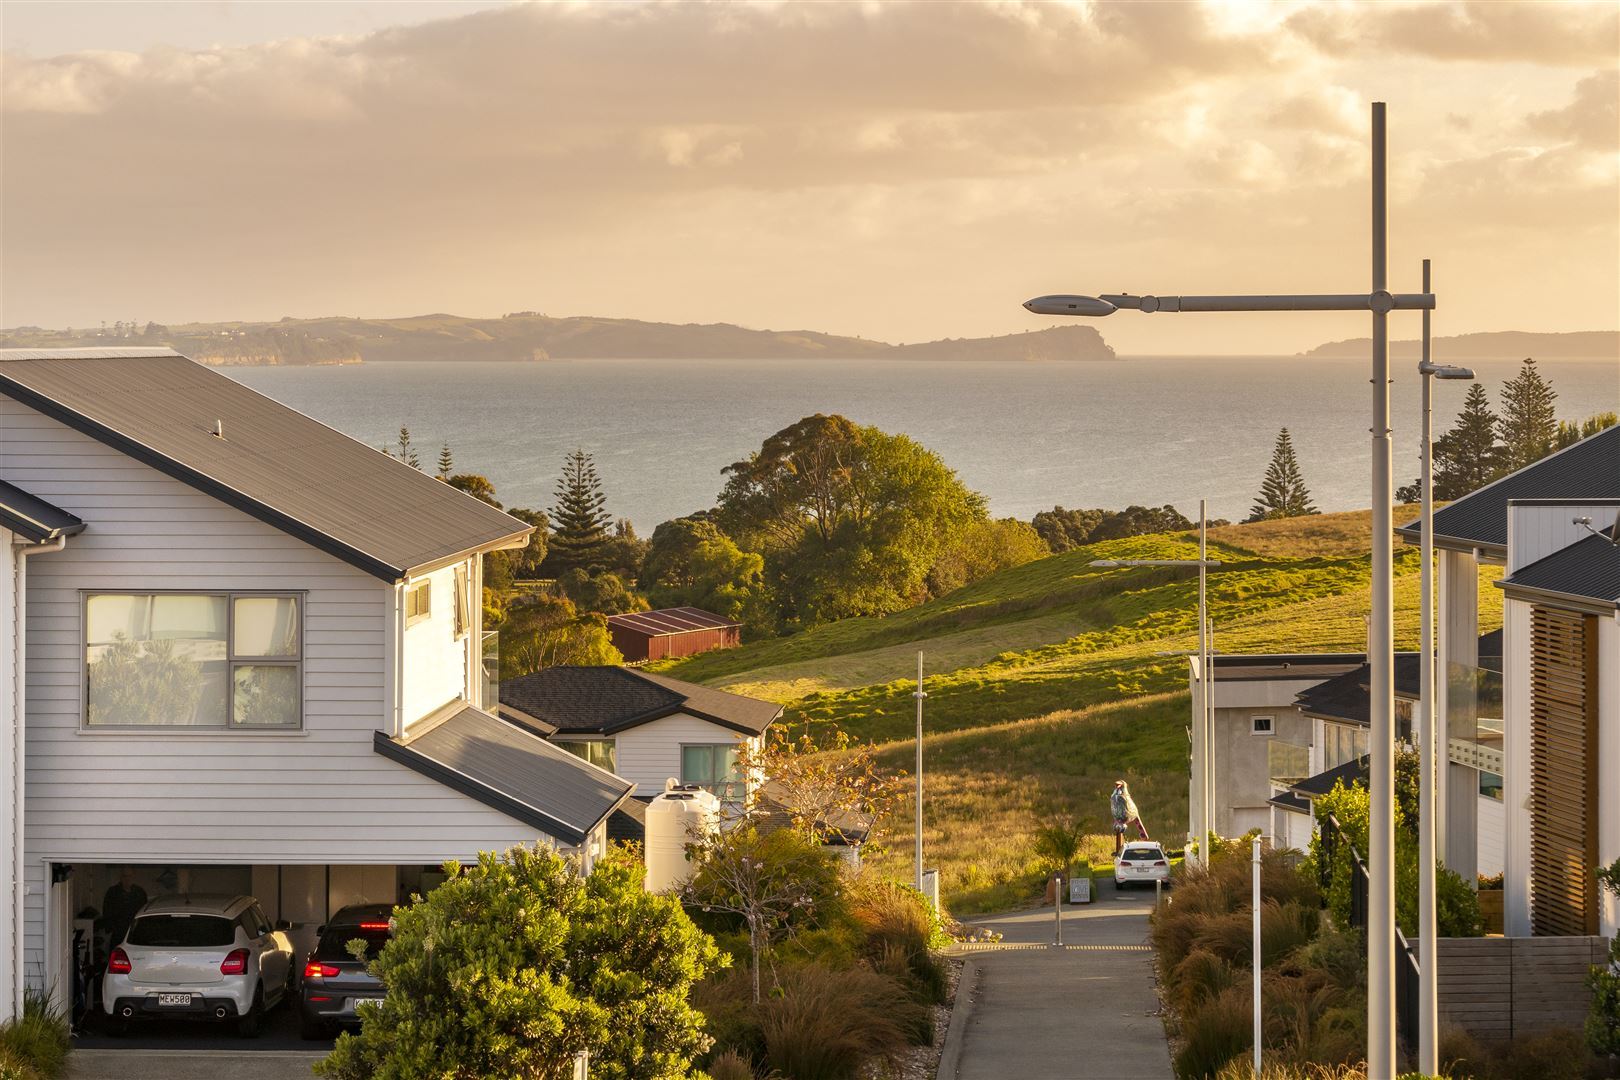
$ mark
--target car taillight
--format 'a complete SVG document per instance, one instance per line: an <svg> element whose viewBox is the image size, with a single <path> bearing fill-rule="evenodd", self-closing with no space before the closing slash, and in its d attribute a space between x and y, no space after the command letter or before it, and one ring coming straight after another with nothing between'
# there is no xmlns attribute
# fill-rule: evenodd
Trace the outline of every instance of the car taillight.
<svg viewBox="0 0 1620 1080"><path fill-rule="evenodd" d="M239 975L245 973L249 954L247 949L235 949L228 954L220 965L220 972L224 975Z"/></svg>
<svg viewBox="0 0 1620 1080"><path fill-rule="evenodd" d="M1166 860L1158 860L1152 865L1159 866L1167 866L1168 864Z"/></svg>
<svg viewBox="0 0 1620 1080"><path fill-rule="evenodd" d="M358 925L363 930L387 930L391 929L391 923L387 922L363 922Z"/></svg>
<svg viewBox="0 0 1620 1080"><path fill-rule="evenodd" d="M109 956L107 970L109 974L129 974L132 970L132 965L126 953L121 947L116 947Z"/></svg>
<svg viewBox="0 0 1620 1080"><path fill-rule="evenodd" d="M316 978L333 977L339 974L339 970L336 966L322 963L312 959L306 965L303 975L305 979Z"/></svg>

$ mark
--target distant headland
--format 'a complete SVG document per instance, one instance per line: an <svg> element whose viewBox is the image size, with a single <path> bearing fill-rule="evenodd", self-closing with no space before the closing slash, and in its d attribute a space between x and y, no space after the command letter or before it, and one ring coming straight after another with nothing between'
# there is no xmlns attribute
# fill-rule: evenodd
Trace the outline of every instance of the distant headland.
<svg viewBox="0 0 1620 1080"><path fill-rule="evenodd" d="M1603 359L1620 360L1620 331L1595 331L1556 333L1501 331L1438 337L1433 338L1432 351L1436 361L1457 361L1535 358L1539 359ZM1370 338L1357 338L1323 344L1298 355L1310 358L1362 358L1371 355ZM1420 342L1415 340L1391 341L1391 359L1416 360L1420 355Z"/></svg>

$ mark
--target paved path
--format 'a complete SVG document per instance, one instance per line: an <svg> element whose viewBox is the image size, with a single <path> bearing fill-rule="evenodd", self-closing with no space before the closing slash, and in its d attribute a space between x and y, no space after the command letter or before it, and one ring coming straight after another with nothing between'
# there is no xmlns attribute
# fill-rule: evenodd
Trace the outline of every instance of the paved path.
<svg viewBox="0 0 1620 1080"><path fill-rule="evenodd" d="M1102 883L1095 903L1065 910L1062 949L1027 947L1053 941L1054 919L1051 907L970 921L1002 932L1004 945L1026 945L1020 948L969 952L962 990L972 994L971 1006L959 1028L959 1046L946 1051L939 1080L1138 1080L1171 1080L1173 1073L1153 982L1150 953L1145 949L1152 893L1115 893L1111 883Z"/></svg>
<svg viewBox="0 0 1620 1080"><path fill-rule="evenodd" d="M313 1063L324 1057L324 1053L297 1051L242 1051L196 1050L174 1051L128 1049L124 1050L75 1050L70 1057L66 1080L225 1080L311 1080Z"/></svg>

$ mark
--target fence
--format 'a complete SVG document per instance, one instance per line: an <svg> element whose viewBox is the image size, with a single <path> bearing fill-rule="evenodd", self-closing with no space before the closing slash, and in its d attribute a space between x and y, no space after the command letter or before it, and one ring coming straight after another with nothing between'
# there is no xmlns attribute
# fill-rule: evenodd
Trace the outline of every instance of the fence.
<svg viewBox="0 0 1620 1080"><path fill-rule="evenodd" d="M1321 825L1320 833L1323 856L1320 868L1322 887L1325 893L1331 882L1335 854L1340 844L1348 845L1351 878L1349 889L1351 927L1366 930L1368 919L1369 874L1359 852L1344 832L1336 817L1330 814ZM1396 1017L1399 1036L1409 1045L1416 1045L1418 1034L1419 969L1414 949L1397 926L1396 931L1393 962L1396 994ZM1443 963L1438 969L1444 973Z"/></svg>
<svg viewBox="0 0 1620 1080"><path fill-rule="evenodd" d="M1591 990L1586 981L1593 967L1607 963L1608 945L1603 937L1572 936L1517 938L1442 938L1437 941L1439 1013L1443 1024L1450 1023L1485 1041L1498 1041L1582 1027L1591 1003Z"/></svg>

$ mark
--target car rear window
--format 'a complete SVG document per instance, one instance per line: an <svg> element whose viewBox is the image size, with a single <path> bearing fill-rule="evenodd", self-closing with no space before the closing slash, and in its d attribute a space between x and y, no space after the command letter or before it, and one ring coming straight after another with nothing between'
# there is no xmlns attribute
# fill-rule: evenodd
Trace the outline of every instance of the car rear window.
<svg viewBox="0 0 1620 1080"><path fill-rule="evenodd" d="M348 942L359 939L366 942L366 960L375 959L391 935L386 927L364 927L352 924L328 927L318 943L315 955L317 959L338 961L354 959L347 946Z"/></svg>
<svg viewBox="0 0 1620 1080"><path fill-rule="evenodd" d="M1138 848L1125 848L1122 858L1128 861L1157 861L1164 857L1161 851L1151 848L1136 847Z"/></svg>
<svg viewBox="0 0 1620 1080"><path fill-rule="evenodd" d="M137 917L128 936L128 944L150 947L221 947L231 945L235 939L235 921L217 916L180 914L162 914Z"/></svg>

